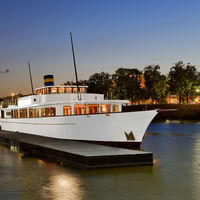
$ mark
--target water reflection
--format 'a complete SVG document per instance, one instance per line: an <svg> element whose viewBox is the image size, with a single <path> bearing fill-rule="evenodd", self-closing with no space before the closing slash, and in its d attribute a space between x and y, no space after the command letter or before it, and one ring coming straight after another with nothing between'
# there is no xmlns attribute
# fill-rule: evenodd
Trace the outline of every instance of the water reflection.
<svg viewBox="0 0 200 200"><path fill-rule="evenodd" d="M82 182L79 177L73 176L73 174L67 173L60 173L62 174L58 174L50 176L49 181L49 183L45 186L43 186L42 191L42 197L45 198L50 198L53 200L77 200L82 200L84 197L84 192L82 188Z"/></svg>
<svg viewBox="0 0 200 200"><path fill-rule="evenodd" d="M162 193L164 194L163 198L166 199L170 197L173 199L198 199L200 192L200 158L199 154L200 146L200 122L178 121L169 121L166 123L154 123L148 128L148 132L155 133L157 134L153 134L147 135L147 141L145 141L144 148L146 148L153 151L155 156L159 159L158 166L158 172L162 178L161 185L166 186Z"/></svg>
<svg viewBox="0 0 200 200"><path fill-rule="evenodd" d="M114 168L89 170L77 168L62 167L54 163L48 162L35 158L27 157L23 157L18 153L12 152L7 148L0 145L0 199L4 200L33 200L37 199L46 200L98 200L130 200L134 199L145 200L169 200L189 199L194 200L199 199L200 191L200 123L178 122L167 121L169 122L153 123L148 129L148 133L143 144L143 149L154 152L154 166L142 167L132 167Z"/></svg>

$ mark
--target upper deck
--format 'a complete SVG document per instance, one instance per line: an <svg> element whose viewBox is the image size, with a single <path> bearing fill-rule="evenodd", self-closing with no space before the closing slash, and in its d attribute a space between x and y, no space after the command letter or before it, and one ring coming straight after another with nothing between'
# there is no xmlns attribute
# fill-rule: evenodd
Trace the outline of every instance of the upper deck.
<svg viewBox="0 0 200 200"><path fill-rule="evenodd" d="M95 94L85 93L81 94L81 100L78 100L77 94L75 93L70 93L68 94L52 94L34 95L23 97L18 99L18 107L20 108L25 107L38 106L53 105L64 104L85 103L98 103L96 102L102 103L106 101L110 101L109 102L112 100L104 100L104 95L102 94Z"/></svg>
<svg viewBox="0 0 200 200"><path fill-rule="evenodd" d="M46 94L66 94L77 93L77 86L73 85L60 85L58 86L46 86L38 88L35 89L35 91L37 95ZM87 93L87 90L88 86L79 86L79 89L80 93Z"/></svg>

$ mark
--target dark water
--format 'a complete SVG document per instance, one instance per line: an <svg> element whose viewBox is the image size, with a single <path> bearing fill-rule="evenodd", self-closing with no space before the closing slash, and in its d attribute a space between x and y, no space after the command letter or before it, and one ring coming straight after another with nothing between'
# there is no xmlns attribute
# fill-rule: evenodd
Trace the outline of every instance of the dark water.
<svg viewBox="0 0 200 200"><path fill-rule="evenodd" d="M196 200L200 198L200 122L193 122L167 121L169 122L155 123L151 124L147 131L148 133L143 144L143 149L154 152L154 166L146 167L138 167L116 168L90 170L67 167L63 167L53 163L40 160L36 158L23 157L18 153L12 151L0 144L0 200L37 200L41 199L58 200L131 200L155 200L159 199L166 200Z"/></svg>

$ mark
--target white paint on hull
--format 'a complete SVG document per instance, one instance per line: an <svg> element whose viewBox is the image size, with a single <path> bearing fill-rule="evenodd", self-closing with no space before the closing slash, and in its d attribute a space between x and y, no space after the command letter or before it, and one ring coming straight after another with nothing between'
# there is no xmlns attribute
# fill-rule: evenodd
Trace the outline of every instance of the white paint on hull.
<svg viewBox="0 0 200 200"><path fill-rule="evenodd" d="M102 141L115 142L128 142L125 133L126 132L130 134L131 130L134 135L135 139L133 142L142 142L143 137L147 128L154 117L156 116L157 112L158 111L154 110L149 111L128 112L118 113L101 114L87 115L83 115L61 116L54 117L34 118L24 118L0 119L0 125L2 130L15 131L37 135L49 137L62 139L79 140Z"/></svg>

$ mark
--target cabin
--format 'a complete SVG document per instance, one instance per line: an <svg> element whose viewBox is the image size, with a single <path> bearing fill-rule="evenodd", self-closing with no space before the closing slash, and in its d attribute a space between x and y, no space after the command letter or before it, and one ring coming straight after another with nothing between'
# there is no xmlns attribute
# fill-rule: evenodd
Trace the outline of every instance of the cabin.
<svg viewBox="0 0 200 200"><path fill-rule="evenodd" d="M104 113L121 112L123 104L128 104L128 100L104 100L104 94L97 94L87 93L88 86L63 85L54 86L54 80L53 75L44 75L44 86L39 88L35 89L35 95L25 96L18 99L17 104L10 105L6 108L0 107L0 118L28 118L51 117L62 116L81 115L100 114Z"/></svg>
<svg viewBox="0 0 200 200"><path fill-rule="evenodd" d="M122 104L126 104L129 102L125 100L104 100L104 94L95 94L87 93L87 86L79 86L80 94L77 93L77 86L44 86L46 87L37 88L35 91L36 95L32 95L19 98L17 105L9 105L8 107L1 110L0 115L1 118L28 118L51 117L59 116L80 115L84 115L97 114L117 112L121 112ZM80 98L77 98L79 94Z"/></svg>

